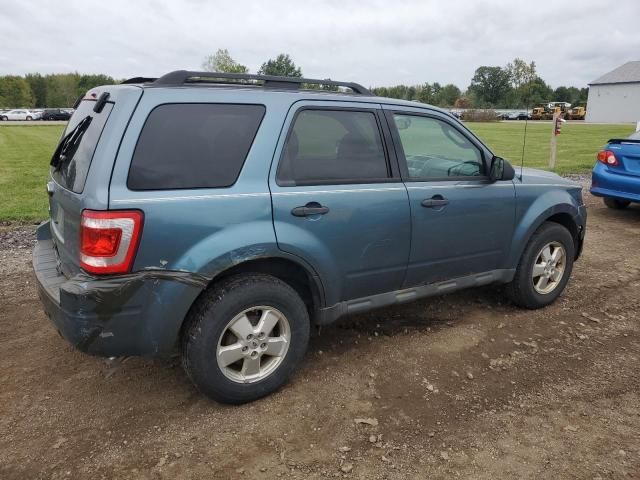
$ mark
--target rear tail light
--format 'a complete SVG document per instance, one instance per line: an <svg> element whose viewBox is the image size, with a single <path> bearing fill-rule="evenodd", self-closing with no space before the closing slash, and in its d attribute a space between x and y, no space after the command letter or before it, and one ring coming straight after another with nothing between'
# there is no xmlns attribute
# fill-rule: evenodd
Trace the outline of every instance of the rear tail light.
<svg viewBox="0 0 640 480"><path fill-rule="evenodd" d="M597 160L609 166L615 166L620 165L615 155L612 151L607 150L603 150L597 153Z"/></svg>
<svg viewBox="0 0 640 480"><path fill-rule="evenodd" d="M84 210L81 217L80 240L80 266L89 273L100 274L126 273L130 271L137 249L141 234L143 222L143 213L139 211L100 211Z"/></svg>

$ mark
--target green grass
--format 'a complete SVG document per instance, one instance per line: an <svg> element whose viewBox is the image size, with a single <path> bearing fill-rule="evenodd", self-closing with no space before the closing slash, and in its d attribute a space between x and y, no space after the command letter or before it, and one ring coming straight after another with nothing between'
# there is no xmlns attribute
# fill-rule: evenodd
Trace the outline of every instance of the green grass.
<svg viewBox="0 0 640 480"><path fill-rule="evenodd" d="M616 137L626 137L635 130L633 125L596 125L570 122L563 124L561 134L557 138L557 155L555 172L562 174L587 172L591 170L594 164L596 155L608 139ZM508 122L474 123L465 124L491 148L494 153L507 159L515 165L519 167L522 154L523 137L525 121L510 121ZM550 150L551 123L547 122L542 123L534 121L528 121L524 165L528 167L548 169Z"/></svg>
<svg viewBox="0 0 640 480"><path fill-rule="evenodd" d="M21 126L0 124L0 221L34 221L44 219L47 214L47 197L45 188L50 157L63 130L63 126ZM558 154L556 172L561 173L587 172L592 168L596 153L611 137L625 137L633 131L633 125L592 125L576 123L563 124L562 133L558 138ZM510 160L517 166L520 162L524 121L495 123L472 123L466 124L497 154ZM547 168L549 156L550 123L528 122L525 166L538 168Z"/></svg>
<svg viewBox="0 0 640 480"><path fill-rule="evenodd" d="M50 158L63 130L63 126L21 126L1 125L0 130L0 220L23 221L31 221L44 219L47 214L47 203L46 184L48 173L48 165Z"/></svg>

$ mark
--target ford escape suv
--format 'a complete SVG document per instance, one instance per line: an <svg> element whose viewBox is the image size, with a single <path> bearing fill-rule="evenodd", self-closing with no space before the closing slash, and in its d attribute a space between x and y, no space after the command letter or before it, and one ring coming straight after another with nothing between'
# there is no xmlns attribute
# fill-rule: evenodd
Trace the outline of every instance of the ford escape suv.
<svg viewBox="0 0 640 480"><path fill-rule="evenodd" d="M45 311L60 334L81 351L102 356L169 355L178 350L188 375L203 393L221 402L242 403L264 396L284 384L303 358L312 325L327 324L345 315L479 285L504 284L512 302L525 308L540 308L553 302L563 292L582 247L587 217L579 186L551 173L525 169L517 173L448 112L426 105L374 96L360 84L251 75L175 71L157 79L135 78L118 85L93 88L81 99L52 157L48 187L50 219L38 228L33 262Z"/></svg>

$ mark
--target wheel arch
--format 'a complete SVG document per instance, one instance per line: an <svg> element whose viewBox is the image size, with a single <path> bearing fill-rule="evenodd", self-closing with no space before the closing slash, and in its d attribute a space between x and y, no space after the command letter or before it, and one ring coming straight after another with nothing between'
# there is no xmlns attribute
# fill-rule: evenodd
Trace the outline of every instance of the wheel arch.
<svg viewBox="0 0 640 480"><path fill-rule="evenodd" d="M544 209L540 209L530 208L528 212L524 215L516 229L512 246L509 262L512 266L517 265L527 245L534 234L544 222L551 222L559 224L565 227L570 233L574 242L575 259L577 259L581 251L580 240L581 226L579 209L574 205L570 203L560 203Z"/></svg>
<svg viewBox="0 0 640 480"><path fill-rule="evenodd" d="M307 307L312 324L315 320L317 311L324 306L324 289L320 278L312 268L289 256L270 256L264 257L249 258L219 271L212 277L208 284L195 299L183 319L180 328L180 337L182 337L190 312L205 292L213 288L221 281L235 275L254 273L259 273L271 275L283 281L293 288L300 296Z"/></svg>

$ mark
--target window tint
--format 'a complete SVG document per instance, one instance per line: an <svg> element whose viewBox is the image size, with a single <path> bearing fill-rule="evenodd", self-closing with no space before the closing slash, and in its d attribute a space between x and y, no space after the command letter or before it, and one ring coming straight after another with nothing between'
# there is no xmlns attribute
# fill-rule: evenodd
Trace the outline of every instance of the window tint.
<svg viewBox="0 0 640 480"><path fill-rule="evenodd" d="M311 110L305 109L298 113L288 137L278 171L278 180L280 185L296 185L330 183L364 183L388 178L388 170L382 142L375 114L371 112L342 110Z"/></svg>
<svg viewBox="0 0 640 480"><path fill-rule="evenodd" d="M105 124L113 107L113 103L106 103L100 113L93 112L95 101L84 100L80 104L68 124L62 137L61 141L71 137L76 137L75 146L71 149L73 153L59 152L62 145L58 145L57 153L62 153L59 163L52 167L52 175L58 184L76 193L81 193L84 187L93 155ZM82 123L87 128L78 128Z"/></svg>
<svg viewBox="0 0 640 480"><path fill-rule="evenodd" d="M167 104L156 107L147 119L141 133L132 159L128 180L128 187L133 190L152 190L229 187L236 182L265 112L265 107L261 105L203 104Z"/></svg>
<svg viewBox="0 0 640 480"><path fill-rule="evenodd" d="M406 159L409 174L409 178L433 178L479 176L484 175L484 169L481 151L457 130L448 123L432 118L408 115L396 114L394 117Z"/></svg>

